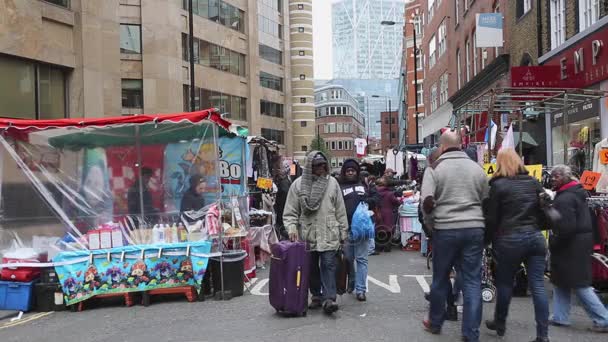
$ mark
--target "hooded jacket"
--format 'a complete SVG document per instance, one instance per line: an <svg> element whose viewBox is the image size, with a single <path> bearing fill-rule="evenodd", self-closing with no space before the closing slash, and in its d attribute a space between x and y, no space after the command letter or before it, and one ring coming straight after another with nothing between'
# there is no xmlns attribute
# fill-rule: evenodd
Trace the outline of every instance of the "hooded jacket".
<svg viewBox="0 0 608 342"><path fill-rule="evenodd" d="M342 194L338 181L328 174L322 179L312 174L312 161L315 156L324 154L317 151L313 151L308 154L302 176L294 181L289 191L283 215L283 221L287 230L290 234L300 231L299 238L308 243L309 250L318 252L338 250L341 243L347 239L348 233L348 221ZM306 188L306 180L311 180L310 185L312 189L321 184L316 182L326 182L325 192L313 194L320 197L319 205L313 210L307 207L303 198L311 194Z"/></svg>
<svg viewBox="0 0 608 342"><path fill-rule="evenodd" d="M343 164L341 171L339 182L344 200L349 226L350 227L352 223L352 218L358 206L362 201L368 204L370 210L373 210L378 200L378 193L373 189L368 188L366 184L361 179L359 163L353 159L347 159ZM348 181L346 175L346 170L349 168L354 168L357 173L355 181Z"/></svg>

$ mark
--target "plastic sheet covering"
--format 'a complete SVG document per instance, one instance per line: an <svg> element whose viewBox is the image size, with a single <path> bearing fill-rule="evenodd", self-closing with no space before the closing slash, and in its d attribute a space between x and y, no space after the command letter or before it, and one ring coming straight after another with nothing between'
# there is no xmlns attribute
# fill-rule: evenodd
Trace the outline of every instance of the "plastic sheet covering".
<svg viewBox="0 0 608 342"><path fill-rule="evenodd" d="M209 120L180 120L171 116L171 120L132 118L127 119L116 118L121 124L112 124L109 119L98 125L77 125L59 120L57 124L38 127L27 124L8 124L0 138L0 157L2 162L0 176L1 205L0 230L0 255L15 248L34 247L35 236L39 248L54 254L59 250L76 250L89 248L87 233L101 227L112 231L109 235L98 237L100 248L116 247L134 242L134 231L143 228L149 229L158 224L172 225L181 221L182 205L188 201L188 210L198 210L219 200L221 191L220 170L217 143L220 138L229 136L228 132Z"/></svg>

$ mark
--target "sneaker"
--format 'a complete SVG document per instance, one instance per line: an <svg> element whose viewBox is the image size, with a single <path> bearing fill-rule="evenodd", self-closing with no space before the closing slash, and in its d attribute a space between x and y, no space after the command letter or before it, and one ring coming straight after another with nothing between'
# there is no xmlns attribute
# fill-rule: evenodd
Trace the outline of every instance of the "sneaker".
<svg viewBox="0 0 608 342"><path fill-rule="evenodd" d="M425 330L430 333L433 334L437 335L441 333L441 328L437 328L432 326L429 320L423 320L422 324L423 324Z"/></svg>
<svg viewBox="0 0 608 342"><path fill-rule="evenodd" d="M486 320L486 326L489 330L496 331L497 335L501 337L505 335L506 329L504 324L497 323L495 320Z"/></svg>
<svg viewBox="0 0 608 342"><path fill-rule="evenodd" d="M568 327L571 325L568 323L564 323L556 321L552 319L550 319L549 322L549 324L557 327Z"/></svg>
<svg viewBox="0 0 608 342"><path fill-rule="evenodd" d="M357 300L361 302L365 302L366 300L366 294L364 293L358 293L356 296Z"/></svg>
<svg viewBox="0 0 608 342"><path fill-rule="evenodd" d="M319 309L322 307L322 303L320 299L315 299L317 298L313 299L312 299L310 304L309 304L308 308L312 310Z"/></svg>
<svg viewBox="0 0 608 342"><path fill-rule="evenodd" d="M594 324L593 327L590 328L591 331L597 333L608 333L608 326L602 326Z"/></svg>
<svg viewBox="0 0 608 342"><path fill-rule="evenodd" d="M451 321L458 321L458 316L457 307L452 305L451 305L447 307L446 314L446 320Z"/></svg>
<svg viewBox="0 0 608 342"><path fill-rule="evenodd" d="M347 288L346 292L349 294L352 294L354 292L354 288L349 288L351 287Z"/></svg>
<svg viewBox="0 0 608 342"><path fill-rule="evenodd" d="M326 300L323 304L323 310L326 314L330 315L339 310L338 306L334 301L330 300Z"/></svg>

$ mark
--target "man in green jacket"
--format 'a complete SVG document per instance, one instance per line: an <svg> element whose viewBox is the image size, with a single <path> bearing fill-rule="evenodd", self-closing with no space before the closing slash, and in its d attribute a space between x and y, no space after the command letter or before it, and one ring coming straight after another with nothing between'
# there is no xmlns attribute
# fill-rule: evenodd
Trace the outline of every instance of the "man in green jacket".
<svg viewBox="0 0 608 342"><path fill-rule="evenodd" d="M321 152L313 151L308 154L302 176L295 181L290 188L283 216L283 221L292 242L301 238L307 242L311 257L310 291L313 297L309 308L314 309L322 307L325 313L331 314L339 309L336 303L336 254L343 242L348 238L348 222L342 194L337 180L329 175L329 170L327 158Z"/></svg>

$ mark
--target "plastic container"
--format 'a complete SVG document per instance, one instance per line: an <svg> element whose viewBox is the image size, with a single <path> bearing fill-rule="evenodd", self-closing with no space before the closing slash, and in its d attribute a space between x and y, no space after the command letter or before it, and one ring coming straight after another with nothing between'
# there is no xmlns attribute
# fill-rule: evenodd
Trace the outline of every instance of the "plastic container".
<svg viewBox="0 0 608 342"><path fill-rule="evenodd" d="M223 268L224 276L224 291L229 291L232 298L233 297L242 296L244 292L244 260L247 255L246 251L236 251L234 252L224 252ZM221 282L220 257L209 259L209 269L211 273L213 289L214 294L221 292Z"/></svg>
<svg viewBox="0 0 608 342"><path fill-rule="evenodd" d="M18 282L0 281L0 310L30 311L32 306L33 298L33 286L34 282Z"/></svg>
<svg viewBox="0 0 608 342"><path fill-rule="evenodd" d="M41 279L40 279L42 283L59 283L59 280L56 272L53 266L48 268L43 268L41 271Z"/></svg>
<svg viewBox="0 0 608 342"><path fill-rule="evenodd" d="M36 311L43 312L58 311L62 311L66 309L62 289L60 283L39 283L35 285L35 307Z"/></svg>

